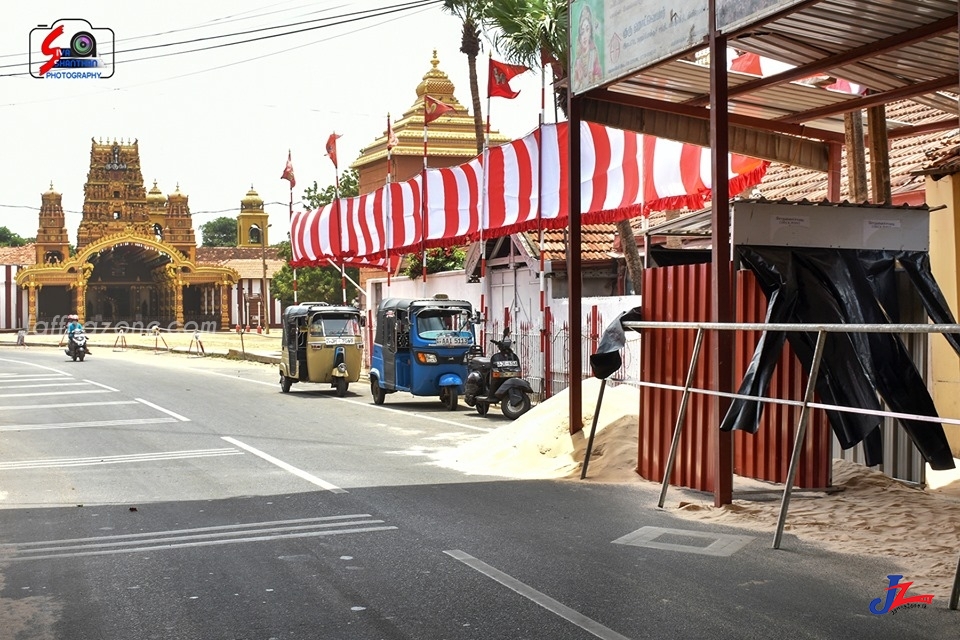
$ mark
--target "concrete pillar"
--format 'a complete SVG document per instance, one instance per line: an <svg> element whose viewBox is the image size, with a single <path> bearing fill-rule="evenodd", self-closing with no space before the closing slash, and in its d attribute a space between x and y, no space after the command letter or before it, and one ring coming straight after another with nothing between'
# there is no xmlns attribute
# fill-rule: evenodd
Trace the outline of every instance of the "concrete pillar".
<svg viewBox="0 0 960 640"><path fill-rule="evenodd" d="M942 176L938 181L929 175L926 179L926 200L931 209L942 206L946 208L930 212L930 248L929 253L932 272L955 318L960 310L960 287L958 283L958 257L960 253L960 174ZM931 361L931 380L933 397L940 415L953 418L960 418L960 358L939 334L932 334L930 339ZM960 458L960 426L944 425L953 455Z"/></svg>

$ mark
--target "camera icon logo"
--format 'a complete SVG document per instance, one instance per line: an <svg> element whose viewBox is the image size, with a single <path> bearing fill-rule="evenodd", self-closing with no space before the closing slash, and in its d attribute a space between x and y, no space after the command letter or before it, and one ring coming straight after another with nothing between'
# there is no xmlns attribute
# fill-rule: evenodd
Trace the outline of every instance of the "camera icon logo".
<svg viewBox="0 0 960 640"><path fill-rule="evenodd" d="M113 76L115 62L115 35L111 28L95 28L85 19L60 19L50 25L39 25L29 32L29 67L31 76L43 79L104 79Z"/></svg>

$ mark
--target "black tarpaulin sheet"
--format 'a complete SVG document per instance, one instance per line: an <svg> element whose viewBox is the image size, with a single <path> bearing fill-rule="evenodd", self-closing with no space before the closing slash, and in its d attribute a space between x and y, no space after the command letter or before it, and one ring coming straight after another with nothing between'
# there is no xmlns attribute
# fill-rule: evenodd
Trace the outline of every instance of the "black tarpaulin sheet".
<svg viewBox="0 0 960 640"><path fill-rule="evenodd" d="M737 248L741 259L755 275L768 300L767 322L826 324L879 324L897 321L899 307L895 279L896 262L902 263L933 321L950 324L955 322L929 269L925 252L742 246ZM894 412L937 417L933 401L903 342L897 335L882 333L830 333L827 337L816 389L824 403L875 410L880 409L879 395ZM764 396L785 340L789 341L806 371L810 371L816 336L814 332L764 332L740 387L740 394ZM881 417L828 410L829 421L842 447L849 448L863 441L866 463L871 466L882 462ZM951 469L955 464L941 424L903 418L898 420L925 460L935 469ZM722 423L722 430L736 429L757 432L764 403L739 399L733 401ZM951 343L960 355L960 341L951 335Z"/></svg>

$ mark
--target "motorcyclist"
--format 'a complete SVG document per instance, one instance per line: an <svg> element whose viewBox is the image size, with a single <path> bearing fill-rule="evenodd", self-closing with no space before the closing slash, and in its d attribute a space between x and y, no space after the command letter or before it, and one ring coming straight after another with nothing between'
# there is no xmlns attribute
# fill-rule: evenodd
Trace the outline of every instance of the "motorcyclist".
<svg viewBox="0 0 960 640"><path fill-rule="evenodd" d="M79 321L78 314L71 314L67 316L69 322L66 329L68 349L72 352L74 348L72 339L74 334L78 331L83 331L83 326Z"/></svg>

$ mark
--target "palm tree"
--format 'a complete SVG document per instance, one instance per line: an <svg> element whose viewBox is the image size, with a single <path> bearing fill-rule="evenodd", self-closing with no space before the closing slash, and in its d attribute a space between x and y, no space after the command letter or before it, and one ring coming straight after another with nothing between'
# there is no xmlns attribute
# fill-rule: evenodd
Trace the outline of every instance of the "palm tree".
<svg viewBox="0 0 960 640"><path fill-rule="evenodd" d="M477 153L482 153L484 144L484 128L481 107L481 101L478 82L476 62L480 49L480 39L481 27L484 23L485 13L491 4L490 0L443 0L443 10L459 18L462 23L462 31L460 51L466 55L468 60L470 88L473 105L476 137Z"/></svg>
<svg viewBox="0 0 960 640"><path fill-rule="evenodd" d="M567 78L569 69L568 0L496 0L486 9L484 25L494 30L492 41L495 49L509 62L532 67L543 65L545 60L553 60L555 96L556 103L566 116L567 110L567 83L559 80ZM641 292L643 264L639 254L630 220L626 219L617 223L628 274L635 292Z"/></svg>

